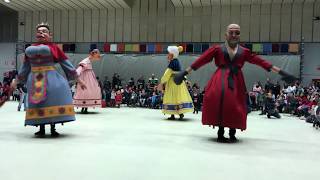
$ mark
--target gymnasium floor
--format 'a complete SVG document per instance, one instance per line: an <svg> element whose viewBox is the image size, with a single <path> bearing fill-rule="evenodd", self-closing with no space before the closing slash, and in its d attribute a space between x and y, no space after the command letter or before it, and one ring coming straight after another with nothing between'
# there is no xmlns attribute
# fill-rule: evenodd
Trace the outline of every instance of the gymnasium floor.
<svg viewBox="0 0 320 180"><path fill-rule="evenodd" d="M24 127L24 112L16 112L17 102L9 102L0 109L0 180L67 180L100 180L104 179L111 180L227 180L241 179L246 180L269 180L273 179L286 180L319 179L320 155L320 130L315 129L309 124L288 115L282 115L283 119L269 119L265 116L259 116L257 111L248 115L248 129L243 132L237 132L237 137L241 140L237 143L231 144L223 144L215 142L217 130L201 125L201 115L186 114L186 121L172 121L166 120L159 110L121 107L120 109L96 109L85 115L77 114L77 121L68 123L63 126L57 124L57 131L62 135L57 138L52 138L48 135L44 138L37 138L32 134L38 129L33 127ZM49 127L46 132L49 134Z"/></svg>

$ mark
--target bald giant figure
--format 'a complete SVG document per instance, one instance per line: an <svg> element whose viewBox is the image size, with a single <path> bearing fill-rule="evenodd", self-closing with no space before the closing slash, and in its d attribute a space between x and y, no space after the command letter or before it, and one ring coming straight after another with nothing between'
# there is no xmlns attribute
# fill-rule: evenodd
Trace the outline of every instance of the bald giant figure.
<svg viewBox="0 0 320 180"><path fill-rule="evenodd" d="M237 24L231 24L227 26L225 34L225 43L211 47L206 51L183 72L179 73L175 78L175 82L178 84L183 80L184 76L196 70L206 64L214 60L217 69L207 84L203 101L202 120L203 125L215 126L219 126L217 142L237 142L236 133L236 129L246 130L247 126L247 119L246 88L242 68L246 62L248 62L259 66L267 71L271 71L278 73L283 76L283 79L288 82L296 81L296 78L288 73L273 65L269 62L254 54L251 54L250 50L239 45L240 37L240 26ZM224 136L224 128L229 127L229 139Z"/></svg>

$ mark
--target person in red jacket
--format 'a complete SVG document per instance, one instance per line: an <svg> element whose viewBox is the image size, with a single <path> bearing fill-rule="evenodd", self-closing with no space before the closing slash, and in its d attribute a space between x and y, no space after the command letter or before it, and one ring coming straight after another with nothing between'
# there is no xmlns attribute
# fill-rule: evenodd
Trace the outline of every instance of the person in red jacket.
<svg viewBox="0 0 320 180"><path fill-rule="evenodd" d="M227 28L225 35L226 40L224 44L213 46L206 51L189 67L183 72L181 72L174 77L175 81L178 85L184 78L184 76L191 72L192 70L196 70L202 66L214 60L217 69L207 84L203 101L202 120L203 125L219 126L217 142L233 142L237 141L236 135L236 129L245 130L247 127L246 121L247 117L246 94L246 88L242 68L245 62L248 62L259 66L268 71L273 71L278 73L283 76L283 80L290 81L296 81L295 77L266 61L257 55L251 54L250 50L239 45L240 37L240 26L236 24L230 24ZM230 139L224 138L224 127L228 127Z"/></svg>
<svg viewBox="0 0 320 180"><path fill-rule="evenodd" d="M123 99L121 91L119 89L116 93L115 98L115 102L117 107L120 108L120 106L122 102L122 97Z"/></svg>
<svg viewBox="0 0 320 180"><path fill-rule="evenodd" d="M2 88L2 94L0 94L1 95L0 98L0 107L8 100L9 100L13 90L8 84L4 83L3 87Z"/></svg>

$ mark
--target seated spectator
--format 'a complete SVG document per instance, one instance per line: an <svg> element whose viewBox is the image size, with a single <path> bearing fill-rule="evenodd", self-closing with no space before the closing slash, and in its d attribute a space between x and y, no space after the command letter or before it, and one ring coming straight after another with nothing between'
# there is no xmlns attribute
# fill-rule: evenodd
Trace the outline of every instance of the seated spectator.
<svg viewBox="0 0 320 180"><path fill-rule="evenodd" d="M270 118L272 117L270 116L273 116L277 118L278 118L282 117L280 116L278 110L276 108L275 97L273 93L272 95L272 89L270 89L266 96L266 109L267 117Z"/></svg>
<svg viewBox="0 0 320 180"><path fill-rule="evenodd" d="M111 92L110 97L110 107L115 107L116 103L115 96L116 98L116 92L114 88Z"/></svg>
<svg viewBox="0 0 320 180"><path fill-rule="evenodd" d="M134 84L135 86L134 78L132 76L128 82L128 86L132 88L133 88Z"/></svg>
<svg viewBox="0 0 320 180"><path fill-rule="evenodd" d="M153 91L155 86L157 85L159 81L158 80L155 76L155 74L151 74L153 75L149 78L148 83L148 88L152 91Z"/></svg>
<svg viewBox="0 0 320 180"><path fill-rule="evenodd" d="M137 82L138 87L136 87L140 90L145 88L145 81L143 76L141 76L137 81Z"/></svg>

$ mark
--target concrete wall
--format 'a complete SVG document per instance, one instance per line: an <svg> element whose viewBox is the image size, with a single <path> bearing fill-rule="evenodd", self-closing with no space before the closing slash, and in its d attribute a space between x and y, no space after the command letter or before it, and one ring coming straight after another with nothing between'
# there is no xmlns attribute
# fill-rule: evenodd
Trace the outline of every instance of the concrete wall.
<svg viewBox="0 0 320 180"><path fill-rule="evenodd" d="M1 12L0 10L0 43L3 42L15 42L17 41L18 33L18 13L16 12Z"/></svg>
<svg viewBox="0 0 320 180"><path fill-rule="evenodd" d="M104 76L108 76L110 81L114 73L118 73L123 79L123 82L127 82L132 76L136 81L140 76L144 76L145 79L149 78L153 72L160 80L164 72L167 67L168 63L166 59L166 55L114 55L110 54L103 56L103 60L93 63L93 68L97 76L99 76L103 81ZM266 78L268 77L275 82L281 78L276 74L267 72L263 69L254 65L246 63L242 70L244 74L248 90L250 90L255 82L258 81L265 82ZM271 62L275 65L284 69L292 73L297 76L299 76L299 70L300 56L295 56L264 56L262 57ZM191 82L196 82L203 88L212 75L216 69L214 63L210 63L197 71L188 76L188 77ZM180 55L179 59L182 65L183 69L187 68L198 56L184 55ZM74 65L76 66L78 62L88 56L85 54L68 54L68 56ZM21 61L23 57L22 55L19 61Z"/></svg>
<svg viewBox="0 0 320 180"><path fill-rule="evenodd" d="M204 7L187 7L175 8L170 0L135 0L132 8L124 9L100 9L56 10L19 12L19 22L25 22L24 26L19 25L19 39L28 42L35 41L34 37L35 27L38 23L47 21L52 26L55 42L220 42L224 41L224 34L227 23L239 23L242 29L241 40L245 42L299 42L303 36L306 42L320 42L320 21L312 21L313 16L320 16L320 1L284 1L275 1L271 3L265 3L261 0L254 0L252 4L231 4L216 5Z"/></svg>
<svg viewBox="0 0 320 180"><path fill-rule="evenodd" d="M309 44L311 43L306 43L304 49L304 57L302 61L302 66L303 64L302 71L303 85L308 85L312 80L313 79L320 79L320 69L317 68L320 68L320 43L315 43Z"/></svg>
<svg viewBox="0 0 320 180"><path fill-rule="evenodd" d="M0 43L0 80L2 83L3 77L3 73L8 71L10 70L14 70L15 68L15 43Z"/></svg>

